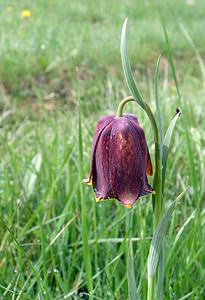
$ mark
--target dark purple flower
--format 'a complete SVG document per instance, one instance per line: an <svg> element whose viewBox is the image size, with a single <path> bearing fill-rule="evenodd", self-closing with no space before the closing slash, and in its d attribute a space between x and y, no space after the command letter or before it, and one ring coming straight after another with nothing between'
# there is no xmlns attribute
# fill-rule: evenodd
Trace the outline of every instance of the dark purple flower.
<svg viewBox="0 0 205 300"><path fill-rule="evenodd" d="M147 194L153 191L150 185L148 184L147 175L152 175L152 166L144 132L135 116L126 114L123 117L107 116L101 118L97 124L94 137L92 149L91 170L88 183L92 184L96 197L97 201L114 198L121 202L125 206L129 208L133 206L133 205L139 197Z"/></svg>

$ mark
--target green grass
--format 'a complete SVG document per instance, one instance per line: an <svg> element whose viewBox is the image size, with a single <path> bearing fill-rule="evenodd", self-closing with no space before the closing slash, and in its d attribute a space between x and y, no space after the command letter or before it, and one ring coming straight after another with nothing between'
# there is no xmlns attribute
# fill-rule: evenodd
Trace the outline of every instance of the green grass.
<svg viewBox="0 0 205 300"><path fill-rule="evenodd" d="M0 110L0 299L89 299L89 293L93 283L93 299L127 299L130 288L137 289L138 299L146 299L147 287L146 266L152 229L152 203L149 197L140 198L132 211L126 210L113 200L97 204L90 187L81 186L81 176L88 177L92 139L95 125L100 115L116 111L119 101L128 94L120 60L120 32L125 16L129 17L127 39L129 54L137 83L145 99L154 107L153 80L155 65L159 54L163 54L160 72L160 98L164 132L180 103L171 74L171 67L167 68L166 49L159 13L164 16L174 57L183 105L181 118L177 122L167 166L167 176L165 184L165 208L169 205L184 188L192 186L175 211L165 240L165 272L164 299L204 299L205 255L204 251L205 237L205 172L205 130L204 115L205 83L194 51L180 29L178 22L182 22L190 34L202 58L205 57L205 44L203 11L205 7L203 0L196 2L194 6L187 5L185 1L109 1L39 1L2 1L0 5ZM154 154L152 129L144 113L134 103L127 106L127 110L136 114L145 130L152 158ZM78 103L79 96L81 105L81 127L82 141L79 148ZM31 19L21 19L21 11L25 8L31 9ZM89 262L85 262L86 250L90 257L92 276L89 272ZM187 132L191 142L191 151L187 153ZM30 162L37 154L38 168ZM127 269L130 265L132 272L128 285ZM132 248L127 249L130 234L133 239ZM79 176L79 167L83 164L84 173ZM132 230L129 233L130 219L133 215ZM6 11L9 4L14 8L11 12ZM79 149L83 151L83 162L79 155ZM88 249L85 241L86 230ZM82 212L85 217L82 224ZM137 282L134 288L133 279Z"/></svg>

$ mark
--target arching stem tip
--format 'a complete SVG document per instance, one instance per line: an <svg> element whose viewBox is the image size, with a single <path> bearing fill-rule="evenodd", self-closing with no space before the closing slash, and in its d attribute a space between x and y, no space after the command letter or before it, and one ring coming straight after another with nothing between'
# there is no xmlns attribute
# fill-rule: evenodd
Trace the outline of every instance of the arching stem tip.
<svg viewBox="0 0 205 300"><path fill-rule="evenodd" d="M123 110L126 103L131 101L135 101L135 100L133 96L129 96L127 97L126 97L119 103L117 111L117 117L122 117L123 115Z"/></svg>

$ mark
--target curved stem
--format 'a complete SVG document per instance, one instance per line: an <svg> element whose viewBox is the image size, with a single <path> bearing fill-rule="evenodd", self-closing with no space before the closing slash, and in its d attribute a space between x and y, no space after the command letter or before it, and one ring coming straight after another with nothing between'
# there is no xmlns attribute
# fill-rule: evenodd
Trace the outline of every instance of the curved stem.
<svg viewBox="0 0 205 300"><path fill-rule="evenodd" d="M129 97L125 97L120 103L117 110L117 117L122 117L123 115L123 110L126 103L131 101L135 101L134 97L132 96L127 96Z"/></svg>

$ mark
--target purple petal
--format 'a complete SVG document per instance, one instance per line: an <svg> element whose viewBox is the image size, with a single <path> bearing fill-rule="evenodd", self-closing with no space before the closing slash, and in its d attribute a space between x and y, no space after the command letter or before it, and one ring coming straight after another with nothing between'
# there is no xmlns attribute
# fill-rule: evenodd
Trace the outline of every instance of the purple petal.
<svg viewBox="0 0 205 300"><path fill-rule="evenodd" d="M114 120L114 116L110 115L109 116L105 116L101 117L96 126L93 142L92 147L92 153L90 165L90 173L89 180L90 184L92 182L93 170L93 165L95 154L96 145L101 134L105 127L109 124Z"/></svg>
<svg viewBox="0 0 205 300"><path fill-rule="evenodd" d="M149 168L149 172L150 174L151 162L143 129L140 126L137 118L131 115L125 115L122 117L116 117L111 116L105 117L98 123L95 134L93 145L93 150L91 164L91 174L93 187L98 199L102 199L115 198L121 202L124 206L131 207L139 197L148 193L152 192L152 188L148 183L146 175L146 168Z"/></svg>

